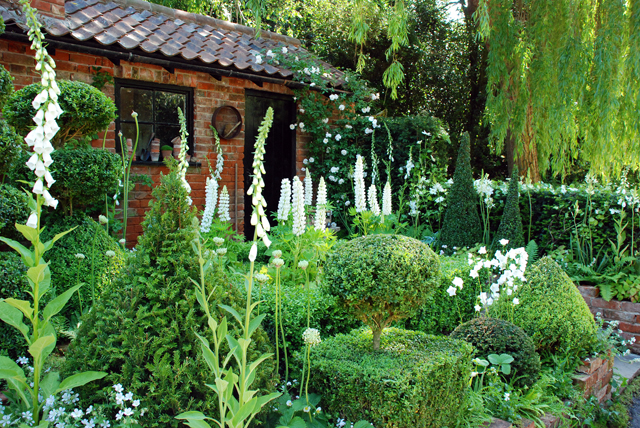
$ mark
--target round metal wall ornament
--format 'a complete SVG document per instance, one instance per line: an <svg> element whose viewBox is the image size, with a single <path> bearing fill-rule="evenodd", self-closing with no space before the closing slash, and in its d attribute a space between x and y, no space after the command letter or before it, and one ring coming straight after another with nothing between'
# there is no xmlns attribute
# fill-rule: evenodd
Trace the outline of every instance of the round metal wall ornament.
<svg viewBox="0 0 640 428"><path fill-rule="evenodd" d="M216 130L221 139L231 139L237 136L240 132L242 128L242 118L240 112L233 106L226 105L217 108L212 115L212 125Z"/></svg>

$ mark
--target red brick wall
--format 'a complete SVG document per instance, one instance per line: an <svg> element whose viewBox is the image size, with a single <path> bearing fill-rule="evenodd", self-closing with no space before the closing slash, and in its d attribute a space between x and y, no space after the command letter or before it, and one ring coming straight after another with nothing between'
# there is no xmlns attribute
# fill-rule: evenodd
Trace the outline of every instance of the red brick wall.
<svg viewBox="0 0 640 428"><path fill-rule="evenodd" d="M194 127L195 157L202 162L202 167L189 167L186 177L192 188L192 199L199 210L204 209L205 195L205 182L209 172L203 157L213 152L213 139L210 129L211 117L216 107L230 105L237 108L244 118L245 88L277 93L292 94L291 90L283 85L267 83L261 88L249 81L235 78L223 78L219 81L205 73L176 69L173 74L159 66L121 61L119 67L102 57L57 49L53 57L56 63L58 79L75 80L92 83L92 66L97 67L117 78L133 79L150 82L179 85L194 88ZM244 206L243 160L244 155L244 129L232 140L221 140L225 157L225 165L220 186L226 185L230 194L230 214L235 225L234 191L236 192L239 230L243 230ZM15 77L14 84L17 89L40 80L35 71L34 55L28 44L0 39L0 62ZM127 236L127 242L135 242L142 231L141 224L152 193L148 187L136 186L131 195ZM132 174L143 174L151 176L155 184L159 183L160 172L167 173L163 165L153 166L139 165L132 168ZM297 130L297 172L302 176L303 160L307 155L303 145L309 137ZM106 148L115 152L115 124L111 123L107 133ZM114 100L114 85L107 85L102 91ZM103 133L98 140L94 141L94 147L102 147ZM235 165L237 165L238 189L234 189L235 176Z"/></svg>

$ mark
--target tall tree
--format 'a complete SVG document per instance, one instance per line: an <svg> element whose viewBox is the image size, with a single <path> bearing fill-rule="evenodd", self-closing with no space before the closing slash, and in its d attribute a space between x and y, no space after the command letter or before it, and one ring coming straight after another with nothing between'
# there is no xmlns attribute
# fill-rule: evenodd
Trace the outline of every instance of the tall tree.
<svg viewBox="0 0 640 428"><path fill-rule="evenodd" d="M486 114L491 124L491 139L497 149L512 145L515 161L523 175L529 173L534 181L540 180L541 172L551 171L555 174L565 174L576 158L588 162L592 170L607 175L618 174L624 165L637 169L640 162L640 0L479 0L477 15L480 33L488 46Z"/></svg>

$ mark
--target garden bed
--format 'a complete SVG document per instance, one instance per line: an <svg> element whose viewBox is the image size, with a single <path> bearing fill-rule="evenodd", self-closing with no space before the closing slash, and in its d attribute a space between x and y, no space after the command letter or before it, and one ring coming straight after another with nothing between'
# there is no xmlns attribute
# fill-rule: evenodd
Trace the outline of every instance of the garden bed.
<svg viewBox="0 0 640 428"><path fill-rule="evenodd" d="M635 338L635 343L628 345L632 352L637 354L640 353L640 343L638 343L640 338L640 303L636 303L616 300L607 301L599 297L598 289L593 286L577 286L585 301L594 315L599 312L606 321L619 321L619 330L622 330L622 335L627 339Z"/></svg>

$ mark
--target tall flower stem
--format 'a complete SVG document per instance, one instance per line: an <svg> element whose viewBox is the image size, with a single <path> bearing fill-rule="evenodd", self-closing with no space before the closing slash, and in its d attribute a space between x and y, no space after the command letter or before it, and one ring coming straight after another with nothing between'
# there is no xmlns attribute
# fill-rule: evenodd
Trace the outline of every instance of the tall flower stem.
<svg viewBox="0 0 640 428"><path fill-rule="evenodd" d="M122 134L119 135L123 165L123 184L124 188L123 193L123 239L125 239L125 247L126 245L126 237L128 218L129 185L131 167L132 165L133 159L136 154L139 137L139 124L137 119L138 115L135 111L131 115L134 119L136 127L136 139L130 156L127 155L128 148L122 142Z"/></svg>

